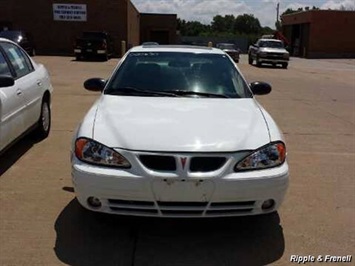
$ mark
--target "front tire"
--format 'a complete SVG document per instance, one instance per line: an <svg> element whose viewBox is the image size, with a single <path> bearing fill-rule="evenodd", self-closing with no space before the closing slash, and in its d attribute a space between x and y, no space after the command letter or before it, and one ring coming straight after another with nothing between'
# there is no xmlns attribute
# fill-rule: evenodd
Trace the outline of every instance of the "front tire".
<svg viewBox="0 0 355 266"><path fill-rule="evenodd" d="M35 48L32 48L32 49L29 53L30 56L32 57L36 55L36 53Z"/></svg>
<svg viewBox="0 0 355 266"><path fill-rule="evenodd" d="M250 54L249 54L248 58L248 62L251 66L253 62L253 60Z"/></svg>
<svg viewBox="0 0 355 266"><path fill-rule="evenodd" d="M51 125L51 112L48 100L43 100L41 107L41 112L39 120L38 120L36 128L34 132L36 137L37 137L40 139L44 139L48 137L50 131Z"/></svg>
<svg viewBox="0 0 355 266"><path fill-rule="evenodd" d="M105 53L102 57L103 62L104 61L108 61L109 59L109 57L107 53Z"/></svg>
<svg viewBox="0 0 355 266"><path fill-rule="evenodd" d="M282 63L282 68L287 69L288 65L288 63Z"/></svg>

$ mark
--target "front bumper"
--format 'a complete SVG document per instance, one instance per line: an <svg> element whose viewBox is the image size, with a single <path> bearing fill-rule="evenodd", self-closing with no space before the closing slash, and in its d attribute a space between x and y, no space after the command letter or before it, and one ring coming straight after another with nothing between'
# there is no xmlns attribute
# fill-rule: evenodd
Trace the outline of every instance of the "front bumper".
<svg viewBox="0 0 355 266"><path fill-rule="evenodd" d="M93 55L102 55L107 54L107 50L103 49L91 49L93 48L83 49L75 48L74 51L75 54Z"/></svg>
<svg viewBox="0 0 355 266"><path fill-rule="evenodd" d="M274 63L278 64L287 63L289 62L289 58L278 57L268 56L259 56L258 59L259 62L262 63Z"/></svg>
<svg viewBox="0 0 355 266"><path fill-rule="evenodd" d="M238 62L240 58L240 55L237 53L227 53L234 61Z"/></svg>
<svg viewBox="0 0 355 266"><path fill-rule="evenodd" d="M282 202L288 186L288 166L286 162L280 167L259 171L233 173L223 176L204 178L188 178L172 177L167 174L165 178L151 174L133 174L131 170L125 170L101 167L85 164L73 157L72 162L72 175L76 196L82 206L93 211L126 215L173 217L218 217L252 215L269 213L275 211ZM98 198L101 202L102 206L98 208L92 207L88 202L89 197ZM274 201L274 205L270 208L263 210L262 205L265 201L270 199Z"/></svg>

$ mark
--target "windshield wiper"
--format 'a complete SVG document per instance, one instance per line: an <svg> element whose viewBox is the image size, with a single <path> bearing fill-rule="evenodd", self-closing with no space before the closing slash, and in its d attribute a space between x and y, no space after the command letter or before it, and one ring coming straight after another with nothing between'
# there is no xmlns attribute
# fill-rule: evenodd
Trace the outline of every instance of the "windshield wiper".
<svg viewBox="0 0 355 266"><path fill-rule="evenodd" d="M230 98L230 96L222 94L209 93L205 92L188 91L186 90L169 90L167 92L182 96L183 95L195 95L208 97L225 98Z"/></svg>
<svg viewBox="0 0 355 266"><path fill-rule="evenodd" d="M136 95L163 96L172 97L176 97L178 96L174 93L168 93L160 91L155 91L140 89L132 87L118 87L120 88L110 89L106 93L106 94L113 95L125 95L129 94Z"/></svg>

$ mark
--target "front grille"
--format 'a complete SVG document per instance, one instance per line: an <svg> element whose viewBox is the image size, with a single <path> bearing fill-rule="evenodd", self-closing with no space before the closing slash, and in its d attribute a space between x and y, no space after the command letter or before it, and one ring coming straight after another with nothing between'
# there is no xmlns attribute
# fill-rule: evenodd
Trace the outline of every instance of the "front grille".
<svg viewBox="0 0 355 266"><path fill-rule="evenodd" d="M267 53L266 58L269 59L283 59L283 54L277 53Z"/></svg>
<svg viewBox="0 0 355 266"><path fill-rule="evenodd" d="M250 206L255 204L255 201L244 201L242 202L217 202L211 203L210 208L236 208L244 206Z"/></svg>
<svg viewBox="0 0 355 266"><path fill-rule="evenodd" d="M114 199L110 199L108 200L110 204L124 206L131 206L144 207L149 206L154 207L154 203L152 202L147 201L143 201L125 200Z"/></svg>
<svg viewBox="0 0 355 266"><path fill-rule="evenodd" d="M161 210L161 212L163 215L170 216L202 216L203 212L203 210L199 211L201 210Z"/></svg>
<svg viewBox="0 0 355 266"><path fill-rule="evenodd" d="M202 216L204 211L206 208L208 203L206 202L157 202L160 210L163 215L168 216L186 216L197 217Z"/></svg>
<svg viewBox="0 0 355 266"><path fill-rule="evenodd" d="M126 214L147 215L158 215L158 211L155 206L154 202L146 201L125 200L117 199L108 199L109 206L112 211L116 211L117 212Z"/></svg>
<svg viewBox="0 0 355 266"><path fill-rule="evenodd" d="M140 155L139 157L141 162L146 168L157 171L175 171L176 169L176 165L175 158L172 156L149 155L148 155Z"/></svg>
<svg viewBox="0 0 355 266"><path fill-rule="evenodd" d="M207 202L163 202L159 201L157 202L159 206L159 207L163 208L165 207L169 207L186 208L204 208L207 206Z"/></svg>
<svg viewBox="0 0 355 266"><path fill-rule="evenodd" d="M229 216L249 214L253 211L256 201L226 202L212 202L209 206L207 202L164 202L160 201L156 202L150 201L126 200L116 199L108 199L108 205L111 210L120 214L133 215L138 215L157 216L161 215L169 217L201 217L205 216L208 217Z"/></svg>
<svg viewBox="0 0 355 266"><path fill-rule="evenodd" d="M247 214L253 211L253 210L255 206L255 201L242 201L238 202L214 202L210 204L209 208L206 212L206 216L227 216Z"/></svg>
<svg viewBox="0 0 355 266"><path fill-rule="evenodd" d="M215 171L219 169L224 165L226 161L226 157L194 157L191 159L190 166L190 171L193 172L208 172Z"/></svg>
<svg viewBox="0 0 355 266"><path fill-rule="evenodd" d="M222 216L227 215L236 215L249 213L254 209L250 208L246 208L248 209L244 209L226 210L209 210L206 212L206 216L212 215L210 216L217 215L215 216L220 215Z"/></svg>

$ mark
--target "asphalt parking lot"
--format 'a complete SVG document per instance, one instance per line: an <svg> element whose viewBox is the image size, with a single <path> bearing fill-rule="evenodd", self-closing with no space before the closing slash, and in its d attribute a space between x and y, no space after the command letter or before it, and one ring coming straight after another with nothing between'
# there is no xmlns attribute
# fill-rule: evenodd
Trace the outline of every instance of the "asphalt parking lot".
<svg viewBox="0 0 355 266"><path fill-rule="evenodd" d="M0 265L86 265L183 266L290 265L290 255L332 255L337 256L354 255L355 235L355 60L309 60L292 58L288 69L249 66L244 56L239 66L248 81L262 80L272 84L273 90L270 95L257 97L263 106L269 111L284 133L288 147L288 160L290 168L290 187L285 201L279 211L271 215L222 219L155 219L114 216L91 213L81 208L75 199L71 182L69 154L72 135L77 125L93 102L99 97L98 93L85 91L81 84L89 77L108 77L118 60L113 58L107 62L77 62L69 57L54 57L36 56L35 61L45 64L50 73L54 90L52 109L52 130L48 139L38 143L27 136L0 157Z"/></svg>

